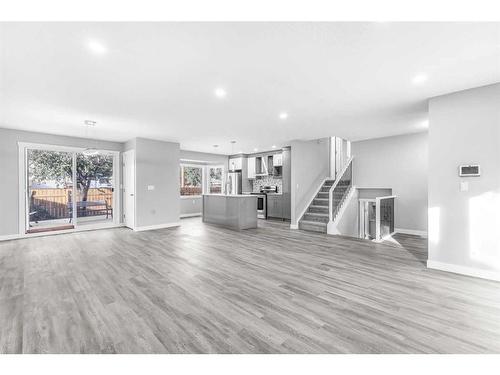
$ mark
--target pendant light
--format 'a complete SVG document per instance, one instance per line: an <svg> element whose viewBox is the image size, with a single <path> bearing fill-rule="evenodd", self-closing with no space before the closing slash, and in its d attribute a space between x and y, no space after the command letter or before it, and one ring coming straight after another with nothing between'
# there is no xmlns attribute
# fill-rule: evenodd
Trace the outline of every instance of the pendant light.
<svg viewBox="0 0 500 375"><path fill-rule="evenodd" d="M86 156L93 156L98 154L99 152L97 148L93 147L88 147L82 151L82 154ZM96 121L89 120L85 120L84 123L86 127L85 136L85 138L89 138L88 134L89 132L89 128L91 127L95 127L96 125Z"/></svg>

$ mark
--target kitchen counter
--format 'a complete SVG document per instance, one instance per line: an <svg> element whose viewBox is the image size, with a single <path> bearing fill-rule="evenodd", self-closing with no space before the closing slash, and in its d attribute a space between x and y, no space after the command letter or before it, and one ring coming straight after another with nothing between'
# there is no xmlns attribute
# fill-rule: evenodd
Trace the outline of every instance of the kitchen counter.
<svg viewBox="0 0 500 375"><path fill-rule="evenodd" d="M244 229L257 228L257 195L232 195L210 194L203 194L203 222L220 225L230 228L240 230Z"/></svg>

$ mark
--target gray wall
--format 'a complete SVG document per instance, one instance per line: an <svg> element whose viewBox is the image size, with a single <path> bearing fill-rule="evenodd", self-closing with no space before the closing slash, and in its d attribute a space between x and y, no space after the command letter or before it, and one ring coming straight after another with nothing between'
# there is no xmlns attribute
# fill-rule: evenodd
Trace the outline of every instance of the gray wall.
<svg viewBox="0 0 500 375"><path fill-rule="evenodd" d="M222 155L210 153L205 153L193 151L184 150L180 150L180 159L185 160L189 162L196 162L206 164L219 164L223 165L227 170L228 166L228 155Z"/></svg>
<svg viewBox="0 0 500 375"><path fill-rule="evenodd" d="M353 158L354 184L361 188L392 188L393 195L397 195L395 211L395 227L401 229L427 231L427 213L428 137L428 133L418 133L354 142L350 145Z"/></svg>
<svg viewBox="0 0 500 375"><path fill-rule="evenodd" d="M500 238L498 234L500 221L500 83L433 98L429 102L430 127L429 139L429 261L437 262L471 269L498 273L500 269ZM460 178L458 174L459 164L481 164L481 177ZM461 180L469 183L469 191L458 191Z"/></svg>
<svg viewBox="0 0 500 375"><path fill-rule="evenodd" d="M327 137L322 139L309 141L292 141L291 146L291 225L297 225L300 213L305 209L323 179L329 176L329 141Z"/></svg>
<svg viewBox="0 0 500 375"><path fill-rule="evenodd" d="M180 210L179 193L180 189L179 182L179 163L180 149L178 143L158 141L141 138L135 138L136 176L136 227L144 227L158 225L172 224L179 221ZM148 185L154 185L156 189L149 191L148 189ZM129 147L132 143L127 143L125 147Z"/></svg>
<svg viewBox="0 0 500 375"><path fill-rule="evenodd" d="M0 183L0 220L0 235L12 235L19 234L19 188L18 151L18 142L37 143L62 146L75 147L93 147L115 151L122 151L123 144L119 143L92 140L80 138L52 135L40 133L15 130L0 128L0 167L2 177Z"/></svg>

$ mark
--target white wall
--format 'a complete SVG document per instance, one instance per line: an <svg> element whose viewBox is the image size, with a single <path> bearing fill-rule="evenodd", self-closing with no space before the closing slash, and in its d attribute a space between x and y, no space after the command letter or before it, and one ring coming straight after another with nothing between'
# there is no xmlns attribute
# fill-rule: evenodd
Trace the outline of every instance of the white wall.
<svg viewBox="0 0 500 375"><path fill-rule="evenodd" d="M122 151L123 144L119 143L93 140L31 132L0 128L0 169L2 177L0 181L0 213L0 236L14 235L19 234L19 181L18 142L35 143L73 147L88 147L90 146L102 149L114 151Z"/></svg>
<svg viewBox="0 0 500 375"><path fill-rule="evenodd" d="M500 237L498 233L500 226L500 83L433 98L429 102L430 129L429 136L429 266L473 275L500 279ZM481 164L482 173L480 177L459 178L458 173L459 164ZM460 181L468 182L470 190L461 192L459 186Z"/></svg>
<svg viewBox="0 0 500 375"><path fill-rule="evenodd" d="M354 184L360 188L392 188L393 195L397 195L395 207L395 228L427 232L427 210L428 144L428 133L416 133L354 142L350 145L353 158Z"/></svg>
<svg viewBox="0 0 500 375"><path fill-rule="evenodd" d="M291 225L297 225L301 213L307 206L316 191L323 180L329 176L329 141L327 137L322 139L309 141L291 141Z"/></svg>

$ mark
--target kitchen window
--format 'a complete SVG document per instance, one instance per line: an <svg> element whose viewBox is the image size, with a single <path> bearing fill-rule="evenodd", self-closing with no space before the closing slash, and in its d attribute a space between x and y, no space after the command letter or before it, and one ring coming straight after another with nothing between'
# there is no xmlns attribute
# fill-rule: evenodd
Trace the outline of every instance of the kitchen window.
<svg viewBox="0 0 500 375"><path fill-rule="evenodd" d="M208 174L207 185L207 192L210 194L222 194L223 188L223 179L224 171L223 166L207 166L208 171L207 176Z"/></svg>
<svg viewBox="0 0 500 375"><path fill-rule="evenodd" d="M202 195L203 191L203 166L182 164L180 166L180 196L198 196Z"/></svg>

